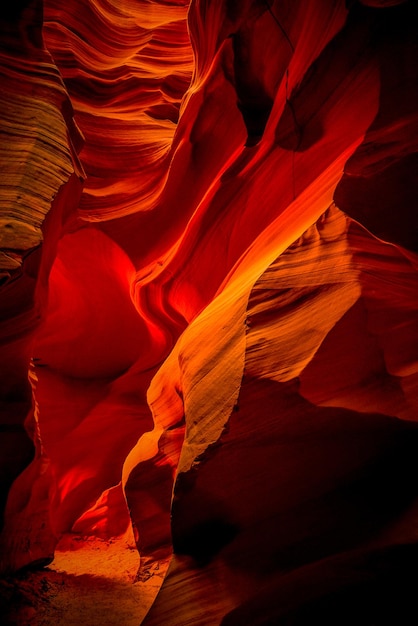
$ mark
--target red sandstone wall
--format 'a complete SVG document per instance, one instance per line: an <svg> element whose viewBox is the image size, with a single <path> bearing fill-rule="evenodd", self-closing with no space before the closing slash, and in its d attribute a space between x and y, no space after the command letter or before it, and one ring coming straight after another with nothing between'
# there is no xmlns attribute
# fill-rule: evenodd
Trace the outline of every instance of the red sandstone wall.
<svg viewBox="0 0 418 626"><path fill-rule="evenodd" d="M418 378L416 165L417 128L416 23L413 2L305 2L154 1L47 0L3 11L1 61L1 289L2 485L6 503L1 541L3 571L50 560L58 537L67 531L110 538L133 525L141 558L140 577L150 576L149 564L170 557L170 568L146 624L233 624L306 623L307 615L339 624L349 588L353 599L343 618L354 623L367 578L370 620L409 606L408 583L400 576L414 556L417 382Z"/></svg>

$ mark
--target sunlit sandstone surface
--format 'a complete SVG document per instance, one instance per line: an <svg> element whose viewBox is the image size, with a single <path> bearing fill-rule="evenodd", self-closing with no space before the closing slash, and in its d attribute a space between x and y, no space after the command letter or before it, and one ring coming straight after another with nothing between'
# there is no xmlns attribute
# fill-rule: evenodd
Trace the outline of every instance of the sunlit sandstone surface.
<svg viewBox="0 0 418 626"><path fill-rule="evenodd" d="M282 624L414 624L418 519L418 256L417 215L418 75L417 13L414 1L260 0L21 0L0 9L0 278L0 452L2 496L1 571L8 575L25 567L41 567L52 561L58 540L67 533L106 540L133 532L138 552L138 580L146 581L157 569L163 584L143 622L148 626L248 626Z"/></svg>

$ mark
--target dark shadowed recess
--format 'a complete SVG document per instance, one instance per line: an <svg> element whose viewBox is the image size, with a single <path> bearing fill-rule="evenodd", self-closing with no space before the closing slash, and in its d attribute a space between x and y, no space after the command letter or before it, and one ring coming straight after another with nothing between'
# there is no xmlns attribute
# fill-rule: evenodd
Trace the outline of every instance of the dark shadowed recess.
<svg viewBox="0 0 418 626"><path fill-rule="evenodd" d="M414 251L418 251L418 213L415 208L418 195L418 156L417 151L418 121L416 113L418 109L418 35L417 2L410 1L397 6L383 9L365 8L365 13L376 17L373 42L380 71L380 86L379 109L375 119L368 130L363 142L346 164L345 172L336 189L334 199L339 208L362 224L379 237Z"/></svg>
<svg viewBox="0 0 418 626"><path fill-rule="evenodd" d="M192 470L177 481L172 511L172 533L175 552L192 557L197 566L205 566L218 554L233 569L251 572L258 577L287 571L355 547L367 541L410 506L418 495L415 478L418 470L416 451L418 428L416 424L377 414L361 414L345 409L315 406L299 396L293 386L272 381L248 379L244 382L240 397L240 409L231 416L228 430L222 436L218 445L211 447L201 460L198 471ZM254 414L259 416L260 430L254 430Z"/></svg>
<svg viewBox="0 0 418 626"><path fill-rule="evenodd" d="M312 624L348 626L412 626L418 623L418 607L416 602L418 546L407 544L361 554L357 552L336 557L293 572L285 577L277 577L266 584L264 588L249 601L232 611L221 621L222 626L305 626Z"/></svg>
<svg viewBox="0 0 418 626"><path fill-rule="evenodd" d="M23 11L32 4L34 4L34 0L15 0L11 2L3 2L0 8L0 19L3 19L7 21L13 21L20 17Z"/></svg>

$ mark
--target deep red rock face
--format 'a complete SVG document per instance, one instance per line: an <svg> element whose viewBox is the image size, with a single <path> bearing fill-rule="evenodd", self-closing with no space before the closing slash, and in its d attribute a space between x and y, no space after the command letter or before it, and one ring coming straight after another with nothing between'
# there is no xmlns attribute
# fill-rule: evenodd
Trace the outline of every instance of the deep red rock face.
<svg viewBox="0 0 418 626"><path fill-rule="evenodd" d="M169 570L145 624L248 625L326 623L407 623L415 580L405 576L415 556L416 512L418 351L417 198L417 29L414 2L191 1L43 0L2 10L1 78L1 305L2 483L5 509L1 540L3 572L51 560L57 540L66 531L112 538L133 527L141 559L140 578L150 576L156 561L170 560Z"/></svg>

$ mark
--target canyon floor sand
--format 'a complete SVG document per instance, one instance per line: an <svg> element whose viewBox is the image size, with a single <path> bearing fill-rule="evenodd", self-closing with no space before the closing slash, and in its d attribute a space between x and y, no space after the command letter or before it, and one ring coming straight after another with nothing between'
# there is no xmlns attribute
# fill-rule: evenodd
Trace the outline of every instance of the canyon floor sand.
<svg viewBox="0 0 418 626"><path fill-rule="evenodd" d="M118 624L125 626L139 626L150 607L162 582L163 572L155 569L152 577L145 582L135 581L139 563L138 554L132 539L128 538L106 541L95 538L65 537L60 543L53 563L46 568L36 571L27 571L13 577L0 581L0 606L1 624L11 626L104 626L114 626Z"/></svg>

